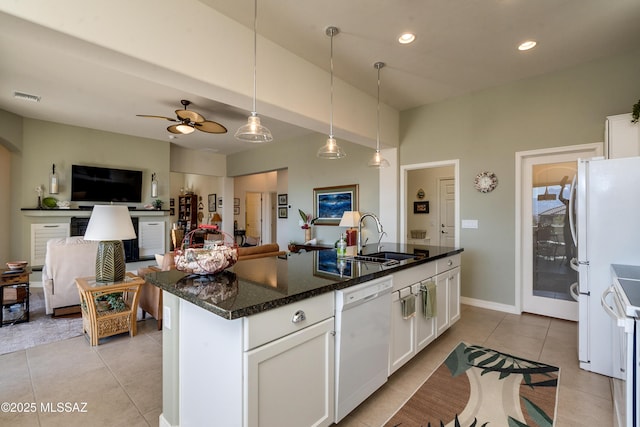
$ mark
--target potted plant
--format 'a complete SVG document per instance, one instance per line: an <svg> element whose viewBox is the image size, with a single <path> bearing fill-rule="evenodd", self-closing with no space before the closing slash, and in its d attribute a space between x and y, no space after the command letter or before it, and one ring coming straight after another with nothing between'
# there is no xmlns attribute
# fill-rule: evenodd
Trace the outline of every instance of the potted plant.
<svg viewBox="0 0 640 427"><path fill-rule="evenodd" d="M315 222L318 218L313 218L311 214L306 213L299 208L299 214L302 220L298 223L305 232L305 243L311 240L311 227Z"/></svg>
<svg viewBox="0 0 640 427"><path fill-rule="evenodd" d="M163 202L162 200L158 199L154 199L152 203L152 205L156 210L160 210L162 208Z"/></svg>

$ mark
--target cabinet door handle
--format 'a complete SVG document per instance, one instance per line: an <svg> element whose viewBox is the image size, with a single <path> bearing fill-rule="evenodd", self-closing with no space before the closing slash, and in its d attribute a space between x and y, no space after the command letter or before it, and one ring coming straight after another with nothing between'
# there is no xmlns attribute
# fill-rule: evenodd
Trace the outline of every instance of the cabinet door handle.
<svg viewBox="0 0 640 427"><path fill-rule="evenodd" d="M453 265L453 261L452 260L448 260L447 264L448 266L452 266Z"/></svg>
<svg viewBox="0 0 640 427"><path fill-rule="evenodd" d="M306 316L303 310L299 310L295 312L291 320L293 324L294 323L298 323L303 321L306 320Z"/></svg>

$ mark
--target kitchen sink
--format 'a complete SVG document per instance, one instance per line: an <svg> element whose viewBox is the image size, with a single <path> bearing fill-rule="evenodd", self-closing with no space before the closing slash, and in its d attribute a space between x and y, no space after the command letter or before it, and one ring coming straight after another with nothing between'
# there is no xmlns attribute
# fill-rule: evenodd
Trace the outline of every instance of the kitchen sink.
<svg viewBox="0 0 640 427"><path fill-rule="evenodd" d="M356 261L365 262L378 263L387 266L399 264L403 260L415 259L420 257L419 255L403 253L393 252L378 252L374 253L365 255L358 255L348 258Z"/></svg>
<svg viewBox="0 0 640 427"><path fill-rule="evenodd" d="M383 251L385 252L380 252L369 254L367 256L389 260L404 260L420 258L420 255L405 253L393 252Z"/></svg>

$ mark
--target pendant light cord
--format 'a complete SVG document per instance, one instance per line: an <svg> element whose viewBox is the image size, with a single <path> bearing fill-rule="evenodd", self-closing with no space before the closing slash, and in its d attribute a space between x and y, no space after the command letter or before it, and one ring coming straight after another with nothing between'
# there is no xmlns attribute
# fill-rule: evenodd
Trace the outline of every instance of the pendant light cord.
<svg viewBox="0 0 640 427"><path fill-rule="evenodd" d="M257 86L256 82L257 78L256 76L257 60L257 0L254 0L254 49L253 84L253 105L252 114L254 117L257 113L256 106L256 100L257 92L256 88Z"/></svg>
<svg viewBox="0 0 640 427"><path fill-rule="evenodd" d="M335 31L332 27L331 31L330 56L330 134L330 138L334 138L333 131L333 38Z"/></svg>
<svg viewBox="0 0 640 427"><path fill-rule="evenodd" d="M376 152L378 152L379 154L380 148L380 70L381 66L380 63L376 63L377 73L377 137Z"/></svg>

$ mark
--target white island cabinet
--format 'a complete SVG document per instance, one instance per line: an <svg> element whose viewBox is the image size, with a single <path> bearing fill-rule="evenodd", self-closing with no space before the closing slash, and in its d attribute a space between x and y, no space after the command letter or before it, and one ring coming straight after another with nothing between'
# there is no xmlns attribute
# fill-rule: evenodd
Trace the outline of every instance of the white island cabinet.
<svg viewBox="0 0 640 427"><path fill-rule="evenodd" d="M334 398L334 294L331 292L240 319L227 320L184 300L179 301L179 350L178 360L179 414L180 426L276 426L280 427L327 426L333 424Z"/></svg>
<svg viewBox="0 0 640 427"><path fill-rule="evenodd" d="M456 254L408 269L394 273L394 291L392 295L391 333L389 365L389 376L401 367L457 321L460 317L460 255ZM429 282L434 282L436 286L436 313L434 317L425 316L423 308L423 294L420 287L426 286ZM407 312L403 310L403 299L407 305L407 299L414 300L409 304L414 304L415 310Z"/></svg>

